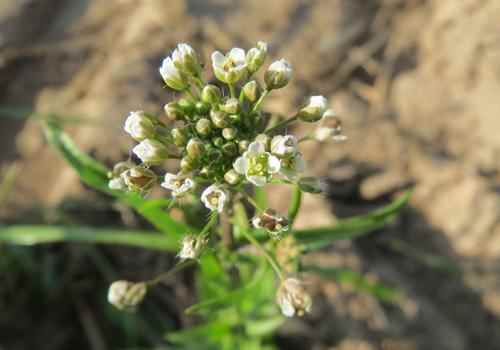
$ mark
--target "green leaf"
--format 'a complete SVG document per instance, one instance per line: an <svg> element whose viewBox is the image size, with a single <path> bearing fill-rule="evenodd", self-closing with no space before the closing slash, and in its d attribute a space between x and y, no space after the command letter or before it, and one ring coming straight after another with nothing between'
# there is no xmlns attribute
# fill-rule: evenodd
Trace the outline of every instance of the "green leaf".
<svg viewBox="0 0 500 350"><path fill-rule="evenodd" d="M155 226L159 230L164 233L169 235L174 240L180 240L186 232L193 232L196 231L185 224L171 218L163 209L170 204L170 200L147 200L135 193L113 190L109 189L107 176L108 170L106 167L81 151L72 141L68 135L63 132L56 122L48 122L44 124L45 135L48 141L65 159L77 172L83 182L88 185L94 188L110 195L128 204Z"/></svg>
<svg viewBox="0 0 500 350"><path fill-rule="evenodd" d="M111 244L131 246L164 251L176 251L178 248L178 241L168 236L152 233L148 231L115 229L110 229L76 226L24 225L15 225L6 227L0 227L0 242L19 245L31 245L60 242L67 242L71 241L85 243Z"/></svg>
<svg viewBox="0 0 500 350"><path fill-rule="evenodd" d="M411 196L412 191L407 191L404 195L394 201L390 204L383 208L366 215L357 216L352 218L339 221L335 226L300 230L294 231L293 235L298 241L304 245L305 249L309 251L319 249L337 240L348 239L352 239L381 228L391 221L407 203Z"/></svg>
<svg viewBox="0 0 500 350"><path fill-rule="evenodd" d="M382 284L369 281L365 276L347 268L333 268L313 266L302 266L303 271L316 273L325 278L333 279L342 284L348 284L360 291L366 292L381 300L389 302L395 302L401 295L400 291Z"/></svg>

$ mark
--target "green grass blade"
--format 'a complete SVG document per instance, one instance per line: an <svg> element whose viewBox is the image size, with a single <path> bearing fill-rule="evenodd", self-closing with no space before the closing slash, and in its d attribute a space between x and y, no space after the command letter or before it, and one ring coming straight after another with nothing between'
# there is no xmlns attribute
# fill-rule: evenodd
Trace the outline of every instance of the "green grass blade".
<svg viewBox="0 0 500 350"><path fill-rule="evenodd" d="M180 240L185 233L194 230L186 225L173 219L162 209L170 204L170 200L147 200L134 193L119 191L109 189L107 175L108 169L103 165L80 150L73 142L67 134L65 134L57 124L53 122L44 123L44 129L47 140L64 158L77 172L83 182L88 185L96 189L106 193L126 203L132 207L154 225L158 230L171 236L173 239Z"/></svg>
<svg viewBox="0 0 500 350"><path fill-rule="evenodd" d="M383 301L390 302L395 302L400 298L401 294L399 290L386 286L380 283L370 281L363 275L350 269L344 268L328 268L308 265L310 266L302 266L303 271L315 273L321 275L323 278L332 279L342 284L348 284L354 287L356 290L368 293Z"/></svg>
<svg viewBox="0 0 500 350"><path fill-rule="evenodd" d="M176 251L178 248L178 241L167 236L139 230L108 229L77 226L22 225L14 225L6 227L0 227L0 243L6 243L26 246L41 244L61 242L75 242L105 244L123 245L165 251Z"/></svg>
<svg viewBox="0 0 500 350"><path fill-rule="evenodd" d="M394 201L390 204L369 214L358 216L338 222L335 226L310 229L298 230L294 232L294 236L298 241L304 245L306 250L315 250L323 247L336 240L348 239L352 239L382 227L392 220L407 203L411 196L412 191L407 191L404 195Z"/></svg>

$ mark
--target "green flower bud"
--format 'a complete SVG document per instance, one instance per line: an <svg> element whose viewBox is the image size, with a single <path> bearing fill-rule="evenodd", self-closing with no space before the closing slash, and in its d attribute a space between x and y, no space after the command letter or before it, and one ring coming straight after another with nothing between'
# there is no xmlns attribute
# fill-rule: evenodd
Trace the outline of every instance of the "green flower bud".
<svg viewBox="0 0 500 350"><path fill-rule="evenodd" d="M209 135L212 129L212 124L209 119L205 118L202 118L198 120L195 127L198 134L204 136L205 136Z"/></svg>
<svg viewBox="0 0 500 350"><path fill-rule="evenodd" d="M260 96L260 89L258 83L254 80L252 80L244 85L242 89L242 92L246 100L247 100L252 103L256 102L257 100Z"/></svg>
<svg viewBox="0 0 500 350"><path fill-rule="evenodd" d="M241 120L241 116L238 114L232 114L228 116L228 118L231 122L232 123L239 123Z"/></svg>
<svg viewBox="0 0 500 350"><path fill-rule="evenodd" d="M185 146L187 141L187 137L185 133L182 129L178 128L175 128L171 130L171 134L175 145L179 147L181 147Z"/></svg>
<svg viewBox="0 0 500 350"><path fill-rule="evenodd" d="M191 115L196 112L194 111L196 110L195 105L193 102L187 99L183 98L182 98L177 101L179 108L186 114Z"/></svg>
<svg viewBox="0 0 500 350"><path fill-rule="evenodd" d="M121 280L112 283L109 289L108 294L108 302L116 307L121 310L130 311L134 311L138 305L142 302L147 292L147 287L145 283L134 283L129 281Z"/></svg>
<svg viewBox="0 0 500 350"><path fill-rule="evenodd" d="M172 54L172 60L176 68L184 72L189 75L200 76L202 69L200 64L196 53L193 48L189 45L185 43L180 43L177 47Z"/></svg>
<svg viewBox="0 0 500 350"><path fill-rule="evenodd" d="M232 169L227 172L226 172L224 176L224 180L229 184L231 185L235 185L239 183L241 180L241 175L240 175L234 170Z"/></svg>
<svg viewBox="0 0 500 350"><path fill-rule="evenodd" d="M229 98L220 108L222 109L221 110L229 114L235 114L239 112L240 108L239 102L238 99L234 98Z"/></svg>
<svg viewBox="0 0 500 350"><path fill-rule="evenodd" d="M192 138L188 143L186 147L186 150L189 157L193 159L197 159L203 154L204 150L204 144L200 139L196 138Z"/></svg>
<svg viewBox="0 0 500 350"><path fill-rule="evenodd" d="M168 151L165 145L157 140L153 139L145 139L133 148L132 151L143 163L150 164L158 164L168 158Z"/></svg>
<svg viewBox="0 0 500 350"><path fill-rule="evenodd" d="M200 173L200 175L205 177L209 177L210 173L211 173L209 167L205 166L200 170L199 175Z"/></svg>
<svg viewBox="0 0 500 350"><path fill-rule="evenodd" d="M180 162L180 168L182 173L187 173L191 172L194 168L195 167L194 160L189 157L183 157Z"/></svg>
<svg viewBox="0 0 500 350"><path fill-rule="evenodd" d="M262 65L267 55L267 43L259 41L256 48L252 48L247 52L246 58L247 68L250 74L252 74L258 70Z"/></svg>
<svg viewBox="0 0 500 350"><path fill-rule="evenodd" d="M264 79L268 90L277 89L281 88L287 85L290 80L292 76L292 67L286 60L282 59L281 60L273 62L265 73Z"/></svg>
<svg viewBox="0 0 500 350"><path fill-rule="evenodd" d="M238 148L236 144L232 142L228 142L223 145L222 148L223 153L229 156L236 156L238 153Z"/></svg>
<svg viewBox="0 0 500 350"><path fill-rule="evenodd" d="M248 150L248 147L250 143L248 140L243 140L238 143L238 149L240 154L242 154Z"/></svg>
<svg viewBox="0 0 500 350"><path fill-rule="evenodd" d="M271 139L268 135L264 134L260 134L256 136L255 141L262 143L265 147L267 151L269 148L270 143Z"/></svg>
<svg viewBox="0 0 500 350"><path fill-rule="evenodd" d="M201 96L202 101L211 105L218 105L222 97L222 92L217 86L209 84L204 87L202 91Z"/></svg>
<svg viewBox="0 0 500 350"><path fill-rule="evenodd" d="M199 101L195 104L196 112L200 115L206 115L210 110L210 105L206 103Z"/></svg>
<svg viewBox="0 0 500 350"><path fill-rule="evenodd" d="M322 96L311 96L308 104L299 111L298 116L299 119L304 122L316 122L322 119L324 114L327 110L328 102L326 98Z"/></svg>
<svg viewBox="0 0 500 350"><path fill-rule="evenodd" d="M184 118L184 114L182 110L178 105L176 102L169 102L171 103L167 103L164 107L164 110L168 119L172 121L181 120L185 119Z"/></svg>
<svg viewBox="0 0 500 350"><path fill-rule="evenodd" d="M128 187L129 191L143 193L149 192L156 182L157 178L156 174L152 171L148 169L141 166L136 166L129 169L122 173L120 176L125 185Z"/></svg>
<svg viewBox="0 0 500 350"><path fill-rule="evenodd" d="M215 137L217 138L214 138L212 142L213 142L213 144L217 147L221 147L224 143L225 142L223 138L219 137Z"/></svg>
<svg viewBox="0 0 500 350"><path fill-rule="evenodd" d="M218 128L224 128L228 126L229 126L229 121L228 123L227 117L225 113L220 111L216 111L212 110L210 114L211 119L214 125Z"/></svg>
<svg viewBox="0 0 500 350"><path fill-rule="evenodd" d="M222 135L224 139L228 140L232 140L236 137L237 133L236 129L232 128L224 128L222 131Z"/></svg>

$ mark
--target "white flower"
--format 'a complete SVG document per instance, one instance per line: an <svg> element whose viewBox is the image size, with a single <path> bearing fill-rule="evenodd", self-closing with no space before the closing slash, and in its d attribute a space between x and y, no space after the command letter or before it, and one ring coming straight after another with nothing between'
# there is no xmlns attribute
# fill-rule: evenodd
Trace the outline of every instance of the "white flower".
<svg viewBox="0 0 500 350"><path fill-rule="evenodd" d="M284 157L296 155L297 151L297 147L298 143L296 138L292 135L286 135L284 136L280 135L276 135L271 141L271 153L272 153L280 157Z"/></svg>
<svg viewBox="0 0 500 350"><path fill-rule="evenodd" d="M194 74L192 75L198 76L201 71L201 67L198 61L196 53L192 47L188 44L184 43L181 43L177 45L177 47L172 54L172 60L175 66L182 71L184 71L189 74Z"/></svg>
<svg viewBox="0 0 500 350"><path fill-rule="evenodd" d="M240 48L233 48L225 55L218 51L215 51L212 55L212 62L213 68L215 75L219 80L228 84L233 84L235 83L244 77L247 71L247 65L245 57L245 51Z"/></svg>
<svg viewBox="0 0 500 350"><path fill-rule="evenodd" d="M295 181L299 175L299 174L305 172L306 164L301 153L297 153L292 157L290 157L281 159L281 164L280 173L284 175L287 179L291 181Z"/></svg>
<svg viewBox="0 0 500 350"><path fill-rule="evenodd" d="M143 111L134 111L130 112L125 122L124 129L127 133L131 135L136 141L141 141L147 138L153 137L155 132L154 125L150 118L145 115Z"/></svg>
<svg viewBox="0 0 500 350"><path fill-rule="evenodd" d="M168 153L166 147L160 142L156 140L150 139L146 139L142 141L132 149L133 153L137 155L144 163L155 164L159 163L164 160L168 157Z"/></svg>
<svg viewBox="0 0 500 350"><path fill-rule="evenodd" d="M202 196L201 194L201 199L203 203L208 209L212 210L216 210L220 213L223 211L225 204L228 199L227 193L216 185L211 185L203 191Z"/></svg>
<svg viewBox="0 0 500 350"><path fill-rule="evenodd" d="M293 278L287 278L281 283L276 296L276 303L279 305L284 316L288 317L292 317L295 315L302 316L306 312L310 312L312 304L311 298L304 289L303 284L300 280Z"/></svg>
<svg viewBox="0 0 500 350"><path fill-rule="evenodd" d="M275 156L265 151L265 145L258 141L254 141L248 146L248 150L234 162L233 167L238 173L246 176L247 180L257 186L264 186L272 175L280 171L280 160Z"/></svg>
<svg viewBox="0 0 500 350"><path fill-rule="evenodd" d="M186 89L189 85L187 80L185 76L175 65L173 61L170 57L166 57L163 61L159 71L165 83L171 88L175 90L181 91Z"/></svg>
<svg viewBox="0 0 500 350"><path fill-rule="evenodd" d="M284 59L279 60L274 62L270 65L265 73L264 79L268 89L278 89L283 87L288 84L292 77L293 71L292 67L290 63Z"/></svg>
<svg viewBox="0 0 500 350"><path fill-rule="evenodd" d="M138 304L142 302L147 292L147 287L145 283L135 283L128 281L124 280L120 280L112 283L108 291L108 302L113 305L119 309L128 311L132 311L136 308Z"/></svg>
<svg viewBox="0 0 500 350"><path fill-rule="evenodd" d="M172 191L172 197L179 197L185 194L189 191L194 187L194 181L189 178L182 176L170 173L165 173L164 180L161 184L161 186Z"/></svg>
<svg viewBox="0 0 500 350"><path fill-rule="evenodd" d="M298 116L302 121L307 122L315 122L321 120L326 112L328 107L328 100L324 97L319 95L317 96L311 96L309 99L309 103L299 111Z"/></svg>
<svg viewBox="0 0 500 350"><path fill-rule="evenodd" d="M178 256L181 260L192 259L197 259L206 243L207 243L207 239L205 237L189 234L191 235L187 235L183 238L180 253L179 251Z"/></svg>

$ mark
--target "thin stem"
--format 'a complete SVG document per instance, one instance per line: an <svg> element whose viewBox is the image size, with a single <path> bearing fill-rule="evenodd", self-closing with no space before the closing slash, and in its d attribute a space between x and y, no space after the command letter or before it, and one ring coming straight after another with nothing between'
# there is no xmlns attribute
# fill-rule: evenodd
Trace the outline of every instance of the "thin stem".
<svg viewBox="0 0 500 350"><path fill-rule="evenodd" d="M186 94L193 100L197 100L196 96L195 96L191 90L191 86L189 86L185 91Z"/></svg>
<svg viewBox="0 0 500 350"><path fill-rule="evenodd" d="M173 268L166 272L159 275L155 278L151 280L145 282L149 288L150 287L155 286L161 282L166 280L176 273L188 267L197 263L197 261L192 259L188 259L190 260L185 260L180 262L173 267Z"/></svg>
<svg viewBox="0 0 500 350"><path fill-rule="evenodd" d="M252 113L257 111L260 107L264 100L270 92L270 90L265 89L262 93L260 97L255 104L252 109Z"/></svg>
<svg viewBox="0 0 500 350"><path fill-rule="evenodd" d="M294 188L293 194L292 195L292 199L289 207L288 214L290 225L291 228L292 226L294 221L300 209L302 198L302 192L299 186L297 184Z"/></svg>
<svg viewBox="0 0 500 350"><path fill-rule="evenodd" d="M203 228L199 235L203 235L207 234L210 229L217 221L218 217L218 212L215 211L211 213L209 220L205 226Z"/></svg>
<svg viewBox="0 0 500 350"><path fill-rule="evenodd" d="M246 195L245 198L258 212L260 212L264 211L264 209L260 207L256 201L250 196Z"/></svg>
<svg viewBox="0 0 500 350"><path fill-rule="evenodd" d="M236 97L236 93L234 84L228 84L230 92L231 97L234 98Z"/></svg>
<svg viewBox="0 0 500 350"><path fill-rule="evenodd" d="M248 241L254 245L257 249L259 249L270 264L273 269L278 277L282 280L283 280L283 275L281 269L271 256L261 244L250 234L245 230L242 230L242 233Z"/></svg>
<svg viewBox="0 0 500 350"><path fill-rule="evenodd" d="M298 116L293 116L295 117L292 117L283 121L268 129L263 133L267 134L271 134L275 131L280 129L298 120Z"/></svg>
<svg viewBox="0 0 500 350"><path fill-rule="evenodd" d="M316 139L311 135L307 135L303 137L298 140L298 143L301 143L307 141L313 141Z"/></svg>

